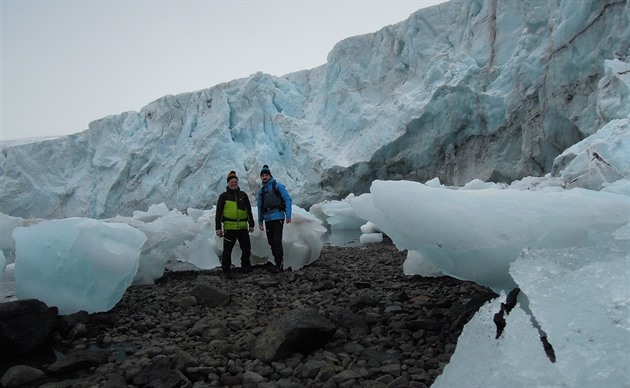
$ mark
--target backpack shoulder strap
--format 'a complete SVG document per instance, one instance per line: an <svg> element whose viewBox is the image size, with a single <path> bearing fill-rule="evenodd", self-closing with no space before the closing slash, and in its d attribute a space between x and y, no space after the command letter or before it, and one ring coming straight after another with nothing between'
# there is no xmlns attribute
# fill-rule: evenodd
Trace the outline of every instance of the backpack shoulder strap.
<svg viewBox="0 0 630 388"><path fill-rule="evenodd" d="M273 181L272 184L272 190L277 197L283 199L282 197L282 193L280 191L276 186L276 181Z"/></svg>

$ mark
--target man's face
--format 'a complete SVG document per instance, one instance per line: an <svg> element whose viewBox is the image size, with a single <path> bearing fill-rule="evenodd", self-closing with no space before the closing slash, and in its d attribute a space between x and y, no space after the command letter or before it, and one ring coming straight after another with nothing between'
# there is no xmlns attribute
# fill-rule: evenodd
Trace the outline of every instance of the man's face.
<svg viewBox="0 0 630 388"><path fill-rule="evenodd" d="M264 173L262 174L261 175L261 179L263 183L267 183L271 178L271 175Z"/></svg>

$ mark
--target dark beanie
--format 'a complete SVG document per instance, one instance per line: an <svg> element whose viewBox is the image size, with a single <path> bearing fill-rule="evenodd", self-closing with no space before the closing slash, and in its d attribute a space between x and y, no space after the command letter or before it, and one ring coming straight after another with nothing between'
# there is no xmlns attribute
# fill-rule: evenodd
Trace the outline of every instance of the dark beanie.
<svg viewBox="0 0 630 388"><path fill-rule="evenodd" d="M238 181L238 178L235 171L230 171L227 176L227 182L228 182L232 179L237 179Z"/></svg>
<svg viewBox="0 0 630 388"><path fill-rule="evenodd" d="M268 175L272 176L269 166L265 164L262 168L260 174L261 175L266 174L270 174Z"/></svg>

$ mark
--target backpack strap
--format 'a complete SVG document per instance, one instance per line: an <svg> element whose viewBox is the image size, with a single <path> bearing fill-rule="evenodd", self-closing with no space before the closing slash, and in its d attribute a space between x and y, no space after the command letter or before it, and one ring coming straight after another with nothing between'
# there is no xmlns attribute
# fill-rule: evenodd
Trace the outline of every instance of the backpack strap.
<svg viewBox="0 0 630 388"><path fill-rule="evenodd" d="M275 179L272 183L272 190L276 196L280 199L281 203L281 209L282 211L286 211L286 204L284 199L280 191L276 186L276 182Z"/></svg>

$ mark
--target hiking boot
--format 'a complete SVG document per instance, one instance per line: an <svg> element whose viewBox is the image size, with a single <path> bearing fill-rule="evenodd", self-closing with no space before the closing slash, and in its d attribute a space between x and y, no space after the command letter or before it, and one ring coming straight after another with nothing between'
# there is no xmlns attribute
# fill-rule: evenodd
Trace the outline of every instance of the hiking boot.
<svg viewBox="0 0 630 388"><path fill-rule="evenodd" d="M250 273L252 272L252 268L250 264L249 266L243 266L242 268L242 272L246 273Z"/></svg>
<svg viewBox="0 0 630 388"><path fill-rule="evenodd" d="M274 260L275 264L275 272L278 273L283 272L283 258L278 259L280 260L276 259Z"/></svg>
<svg viewBox="0 0 630 388"><path fill-rule="evenodd" d="M224 278L228 280L231 279L233 279L233 276L231 272L224 272Z"/></svg>

